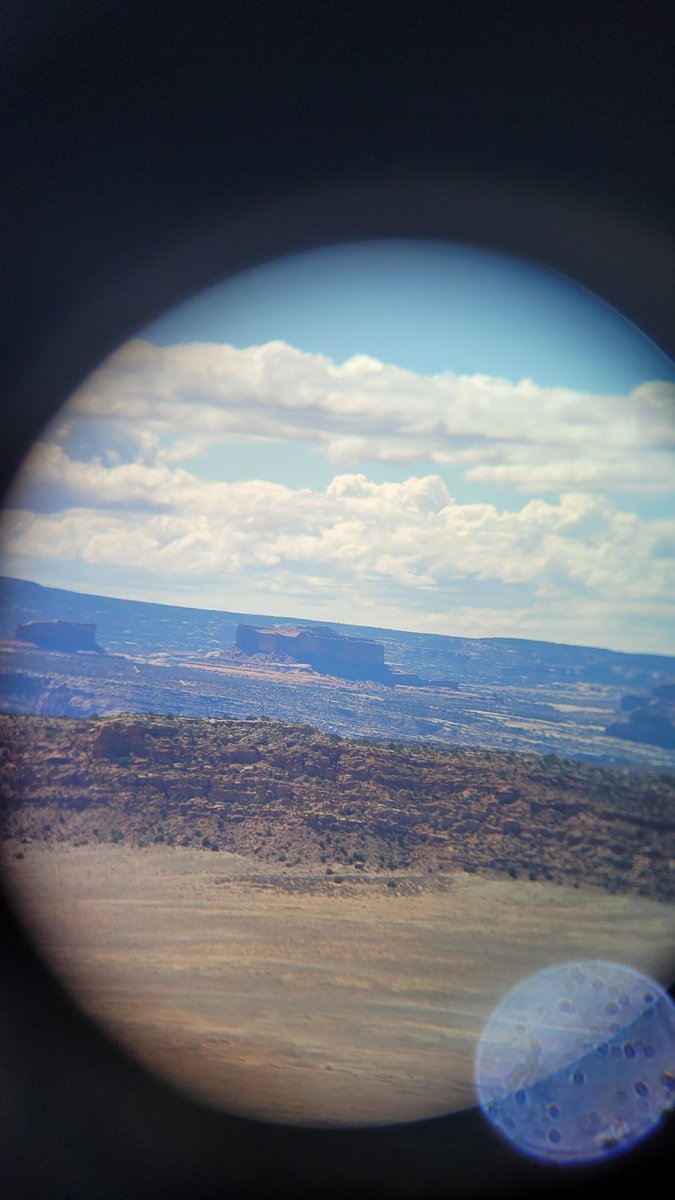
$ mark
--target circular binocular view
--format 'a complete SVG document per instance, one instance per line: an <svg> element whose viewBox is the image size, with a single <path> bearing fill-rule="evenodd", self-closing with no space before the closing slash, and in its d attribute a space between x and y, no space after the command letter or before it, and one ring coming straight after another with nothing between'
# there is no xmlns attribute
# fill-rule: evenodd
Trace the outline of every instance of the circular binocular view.
<svg viewBox="0 0 675 1200"><path fill-rule="evenodd" d="M0 521L0 732L2 875L44 958L85 1010L142 1062L210 1105L274 1122L344 1126L411 1121L481 1105L488 1133L539 1159L571 1164L624 1151L660 1123L675 1101L675 1021L668 989L675 971L675 368L652 341L602 301L548 270L468 245L387 241L335 246L272 262L226 281L154 322L105 361L64 405L25 460Z"/></svg>

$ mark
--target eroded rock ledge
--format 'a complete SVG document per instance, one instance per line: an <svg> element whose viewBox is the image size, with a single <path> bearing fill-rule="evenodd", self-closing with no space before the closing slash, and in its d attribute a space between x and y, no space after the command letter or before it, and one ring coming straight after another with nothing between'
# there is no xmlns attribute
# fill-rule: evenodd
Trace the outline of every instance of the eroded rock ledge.
<svg viewBox="0 0 675 1200"><path fill-rule="evenodd" d="M345 740L300 725L269 720L194 719L136 715L102 720L0 716L0 764L5 807L4 828L7 838L73 842L93 840L201 846L207 850L227 849L285 863L319 863L333 877L339 870L397 878L408 869L424 873L432 887L442 872L459 870L634 891L663 900L675 901L675 776L661 772L605 769L556 757Z"/></svg>

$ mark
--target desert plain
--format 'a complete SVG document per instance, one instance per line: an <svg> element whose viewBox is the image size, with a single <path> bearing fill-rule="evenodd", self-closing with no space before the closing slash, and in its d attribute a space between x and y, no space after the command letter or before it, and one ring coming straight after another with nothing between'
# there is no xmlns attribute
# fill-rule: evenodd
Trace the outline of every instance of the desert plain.
<svg viewBox="0 0 675 1200"><path fill-rule="evenodd" d="M352 1125L416 1120L474 1105L474 1062L478 1039L490 1012L512 986L541 968L573 959L596 958L626 963L669 985L675 973L675 905L631 893L613 894L599 888L453 872L433 881L414 870L399 872L396 890L357 874L327 892L322 866L282 865L223 850L216 857L196 848L113 844L20 844L12 839L3 843L2 868L21 915L49 964L81 1004L122 1046L169 1081L216 1107L273 1121L320 1125Z"/></svg>

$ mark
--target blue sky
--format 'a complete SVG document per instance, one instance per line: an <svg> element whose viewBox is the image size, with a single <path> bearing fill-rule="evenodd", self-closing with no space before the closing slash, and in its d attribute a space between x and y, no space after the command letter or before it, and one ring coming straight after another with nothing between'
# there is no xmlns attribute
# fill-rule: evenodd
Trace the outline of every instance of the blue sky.
<svg viewBox="0 0 675 1200"><path fill-rule="evenodd" d="M74 589L210 607L479 636L518 636L675 653L674 366L650 339L607 305L558 275L487 251L428 243L388 242L336 247L269 264L209 290L148 327L97 370L64 409L29 460L4 522L4 572Z"/></svg>
<svg viewBox="0 0 675 1200"><path fill-rule="evenodd" d="M145 328L140 335L161 347L183 342L227 342L241 348L281 340L307 352L325 354L339 364L360 353L427 375L448 371L504 377L515 382L528 377L543 387L565 387L596 394L625 394L649 379L675 380L675 365L645 333L599 298L550 270L473 246L400 241L331 247L267 264L210 289ZM205 477L249 478L257 474L280 481L299 475L314 487L325 486L331 477L330 465L302 445L286 446L283 461L272 444L256 444L243 455L241 446L215 446L199 467ZM496 503L506 502L510 493L502 488L470 485L457 471L442 473L466 502L488 496ZM424 471L421 461L398 467L363 459L361 465L371 479L404 479L411 470ZM632 500L645 515L658 509L651 496Z"/></svg>
<svg viewBox="0 0 675 1200"><path fill-rule="evenodd" d="M514 381L529 377L542 386L561 386L592 392L626 393L649 378L675 379L675 366L651 339L610 306L552 271L476 247L404 241L342 246L302 254L262 266L208 290L144 329L141 335L160 346L192 341L228 342L241 348L279 339L306 351L325 354L339 363L360 353L425 374L443 373L500 375Z"/></svg>

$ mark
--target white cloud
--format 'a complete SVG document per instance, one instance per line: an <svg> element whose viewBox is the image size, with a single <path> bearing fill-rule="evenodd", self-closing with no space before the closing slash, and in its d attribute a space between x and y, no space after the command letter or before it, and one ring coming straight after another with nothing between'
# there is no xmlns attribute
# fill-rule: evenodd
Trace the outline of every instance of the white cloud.
<svg viewBox="0 0 675 1200"><path fill-rule="evenodd" d="M160 348L137 340L123 348L82 387L25 463L1 530L5 561L18 574L48 576L50 562L120 579L117 595L138 571L179 602L481 636L499 633L638 648L663 648L665 623L675 617L675 516L645 519L610 502L607 491L668 491L673 488L675 387L659 383L645 384L628 397L597 397L484 377L424 377L360 356L340 365L278 342L241 351L230 346L194 345ZM259 480L208 480L183 465L217 444L261 440L310 443L339 466L324 490ZM457 502L436 470L446 463L462 469L469 481L504 484L527 495L506 506ZM376 482L351 465L374 459L385 463L428 462L430 468L401 482Z"/></svg>
<svg viewBox="0 0 675 1200"><path fill-rule="evenodd" d="M138 340L129 343L92 375L69 404L69 419L121 424L151 451L161 436L171 441L161 460L169 462L200 453L217 442L263 440L310 443L343 469L368 459L402 463L426 460L432 465L451 464L464 469L471 480L508 484L522 491L593 490L667 491L673 488L673 451L675 447L675 386L662 382L646 383L628 396L596 396L559 388L543 388L528 380L516 382L483 376L421 375L359 355L340 366L325 356L304 353L280 341L241 350L228 345L197 344L160 347Z"/></svg>
<svg viewBox="0 0 675 1200"><path fill-rule="evenodd" d="M196 590L227 580L237 596L228 606L252 609L251 596L267 597L267 609L282 611L277 602L296 597L330 603L333 620L373 620L368 613L395 613L398 627L458 630L458 622L481 627L482 633L535 628L573 628L579 639L583 613L588 623L602 610L604 625L586 629L583 641L605 643L608 611L629 621L636 607L652 605L659 613L675 591L675 518L646 521L600 497L577 493L562 496L556 504L534 499L518 509L501 511L490 504L456 504L439 476L413 477L402 483L375 483L362 474L338 474L323 492L264 482L205 482L181 468L74 463L51 451L39 457L44 474L54 473L65 491L79 495L79 504L50 513L16 509L4 520L4 554L12 559L74 562L132 573L139 565L171 586L173 581L192 582ZM498 597L487 628L488 596Z"/></svg>

